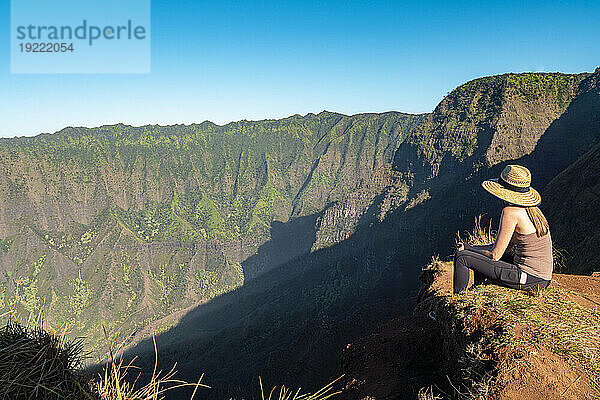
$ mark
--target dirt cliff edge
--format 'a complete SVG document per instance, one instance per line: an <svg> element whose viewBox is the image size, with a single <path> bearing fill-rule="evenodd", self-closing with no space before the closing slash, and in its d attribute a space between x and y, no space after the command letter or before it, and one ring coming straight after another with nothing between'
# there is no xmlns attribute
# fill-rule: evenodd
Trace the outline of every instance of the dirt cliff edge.
<svg viewBox="0 0 600 400"><path fill-rule="evenodd" d="M419 302L411 316L394 319L376 329L372 334L348 345L342 357L342 368L345 374L344 398L349 400L388 399L593 399L600 397L600 277L554 274L551 287L539 293L531 294L490 285L479 285L459 295L451 295L452 263L433 260L423 271L421 278L425 285L419 296Z"/></svg>

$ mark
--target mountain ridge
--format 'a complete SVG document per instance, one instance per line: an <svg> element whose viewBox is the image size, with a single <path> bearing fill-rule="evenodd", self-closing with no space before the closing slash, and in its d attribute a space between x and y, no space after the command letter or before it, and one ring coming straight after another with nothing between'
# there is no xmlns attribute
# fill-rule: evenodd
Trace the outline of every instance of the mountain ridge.
<svg viewBox="0 0 600 400"><path fill-rule="evenodd" d="M147 307L133 329L199 301L205 301L302 252L309 252L312 243L310 226L290 222L302 218L312 220L333 196L338 196L369 181L371 170L391 161L391 149L421 117L401 113L367 114L351 117L330 113L317 116L273 121L268 124L237 122L221 128L214 125L156 128L109 125L95 129L64 129L57 134L0 141L0 165L2 169L0 195L0 234L7 251L0 253L2 291L16 297L17 309L24 313L34 310L45 303L59 314L50 317L71 319L76 316L78 329L95 332L90 337L101 340L100 325L102 321L114 324L141 305ZM265 252L256 251L273 236L280 245ZM293 232L299 236L307 239L293 241Z"/></svg>
<svg viewBox="0 0 600 400"><path fill-rule="evenodd" d="M48 136L59 135L65 131L77 131L82 133L86 130L90 130L108 128L119 127L131 129L132 128L157 128L205 126L209 126L215 128L227 128L228 126L243 123L251 123L260 124L270 122L279 122L288 120L303 119L312 117L333 116L337 116L350 118L354 117L382 115L392 114L420 116L429 114L428 112L416 113L410 113L396 110L392 110L377 112L361 112L350 114L326 110L325 109L317 113L309 112L305 114L294 114L279 118L245 119L234 120L221 124L216 123L210 120L206 120L199 122L185 123L163 124L158 123L154 124L144 124L140 125L121 122L117 122L109 124L104 124L96 126L66 126L54 132L42 132L31 135L16 136L10 137L0 137L0 141L7 140L35 138L42 136Z"/></svg>

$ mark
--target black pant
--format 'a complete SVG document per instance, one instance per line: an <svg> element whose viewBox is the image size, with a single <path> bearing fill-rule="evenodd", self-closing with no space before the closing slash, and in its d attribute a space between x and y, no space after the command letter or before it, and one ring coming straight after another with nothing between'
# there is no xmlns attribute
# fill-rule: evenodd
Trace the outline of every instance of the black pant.
<svg viewBox="0 0 600 400"><path fill-rule="evenodd" d="M520 284L521 271L507 256L503 256L501 260L495 261L488 257L473 250L467 249L455 253L454 261L453 288L455 294L467 288L469 279L469 270L473 269L476 282L485 280L486 278L494 284L527 291L544 289L549 285L550 281L527 274L527 278L526 283Z"/></svg>

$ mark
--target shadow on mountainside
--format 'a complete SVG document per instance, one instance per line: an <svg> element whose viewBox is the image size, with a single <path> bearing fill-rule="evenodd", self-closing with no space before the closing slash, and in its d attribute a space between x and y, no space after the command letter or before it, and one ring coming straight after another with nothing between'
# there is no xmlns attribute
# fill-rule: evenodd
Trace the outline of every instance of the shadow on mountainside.
<svg viewBox="0 0 600 400"><path fill-rule="evenodd" d="M241 263L244 273L245 279L252 279L258 276L264 271L265 267L274 268L298 256L309 253L316 239L317 227L317 220L327 209L330 205L323 209L323 211L306 216L295 218L287 222L273 221L270 228L270 240L261 245L256 252Z"/></svg>
<svg viewBox="0 0 600 400"><path fill-rule="evenodd" d="M298 386L310 390L323 384L339 370L339 355L345 344L355 337L362 336L387 319L409 311L417 288L418 264L414 256L402 264L392 258L402 233L378 224L359 230L347 240L327 248L299 257L269 271L232 292L220 296L190 311L171 329L157 337L161 367L168 368L176 361L182 378L194 380L203 372L207 374L204 382L216 388L210 392L210 397L241 396L245 398L256 389L256 377L261 374L265 382ZM150 340L146 340L127 352L127 357L140 355L139 364L148 368L153 362L153 347ZM382 300L378 294L382 286L388 288L388 297ZM387 266L376 272L369 266ZM394 293L389 292L390 286L396 289ZM386 236L393 233L395 238Z"/></svg>
<svg viewBox="0 0 600 400"><path fill-rule="evenodd" d="M553 240L560 243L560 247L563 251L564 261L570 273L585 274L600 270L600 255L597 250L600 245L600 233L597 224L600 219L600 163L600 142L597 142L592 148L549 183L542 194L548 204L545 208L546 215L553 228Z"/></svg>

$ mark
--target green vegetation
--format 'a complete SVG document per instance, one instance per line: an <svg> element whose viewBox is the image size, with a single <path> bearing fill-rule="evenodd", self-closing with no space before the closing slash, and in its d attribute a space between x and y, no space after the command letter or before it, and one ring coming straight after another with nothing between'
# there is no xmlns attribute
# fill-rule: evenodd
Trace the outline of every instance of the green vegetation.
<svg viewBox="0 0 600 400"><path fill-rule="evenodd" d="M71 282L72 290L73 294L69 297L69 302L71 310L75 315L79 315L83 309L85 309L90 303L92 296L92 292L90 289L88 284L82 279L79 277Z"/></svg>
<svg viewBox="0 0 600 400"><path fill-rule="evenodd" d="M112 327L134 314L121 332L122 338L156 320L200 302L209 300L240 287L247 277L241 263L269 239L272 223L318 212L327 204L368 183L374 171L391 162L396 148L408 133L424 117L394 112L351 116L325 112L316 115L295 116L281 120L242 121L220 126L206 122L192 125L131 127L120 124L89 129L67 128L54 134L0 140L0 164L5 168L6 188L0 195L5 210L29 210L5 217L7 231L15 233L0 241L0 251L12 265L0 273L0 287L20 315L29 315L44 307L49 311L49 318L69 323L74 329L73 335L87 336L86 347L99 358L102 353L102 324ZM250 274L255 275L274 266L267 259L253 265ZM7 310L5 305L0 305L0 313Z"/></svg>
<svg viewBox="0 0 600 400"><path fill-rule="evenodd" d="M0 251L5 253L9 251L12 243L12 241L10 238L6 238L4 239L0 239Z"/></svg>
<svg viewBox="0 0 600 400"><path fill-rule="evenodd" d="M198 294L202 298L213 298L233 290L243 285L244 277L242 267L239 263L231 262L221 268L213 270L201 269L197 270L194 275L195 281L195 287Z"/></svg>
<svg viewBox="0 0 600 400"><path fill-rule="evenodd" d="M30 276L20 276L15 281L15 291L14 295L16 302L20 304L28 313L36 313L41 305L41 300L38 294L38 276L44 264L46 258L45 254L35 261L30 269Z"/></svg>
<svg viewBox="0 0 600 400"><path fill-rule="evenodd" d="M558 73L523 73L517 74L512 73L476 79L461 86L457 89L469 90L475 87L490 86L499 85L512 90L508 93L524 97L528 101L538 101L540 97L545 97L549 104L554 104L560 108L564 108L572 99L576 93L577 86L588 74L573 75Z"/></svg>

